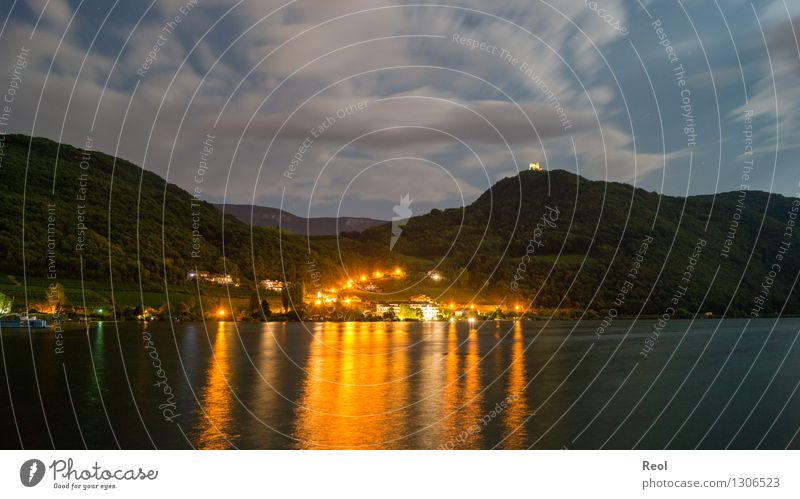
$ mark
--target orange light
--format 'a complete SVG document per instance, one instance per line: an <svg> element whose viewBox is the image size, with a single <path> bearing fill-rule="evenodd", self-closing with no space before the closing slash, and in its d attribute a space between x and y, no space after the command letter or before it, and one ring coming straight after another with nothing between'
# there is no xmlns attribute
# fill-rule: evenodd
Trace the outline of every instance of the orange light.
<svg viewBox="0 0 800 499"><path fill-rule="evenodd" d="M332 293L336 293L336 289L335 288L331 288L330 291Z"/></svg>
<svg viewBox="0 0 800 499"><path fill-rule="evenodd" d="M321 300L319 299L318 298L315 302L316 305L321 305Z"/></svg>
<svg viewBox="0 0 800 499"><path fill-rule="evenodd" d="M224 309L220 309L217 311L217 315L220 317L224 317L226 314L225 310Z"/></svg>
<svg viewBox="0 0 800 499"><path fill-rule="evenodd" d="M394 272L396 275L400 275L402 272L403 271L399 268L396 268L394 271Z"/></svg>
<svg viewBox="0 0 800 499"><path fill-rule="evenodd" d="M377 278L381 278L383 275L383 273L379 271L376 271L374 274L375 277Z"/></svg>
<svg viewBox="0 0 800 499"><path fill-rule="evenodd" d="M360 281L363 282L365 282L367 280L367 276L365 275L361 275L360 277Z"/></svg>

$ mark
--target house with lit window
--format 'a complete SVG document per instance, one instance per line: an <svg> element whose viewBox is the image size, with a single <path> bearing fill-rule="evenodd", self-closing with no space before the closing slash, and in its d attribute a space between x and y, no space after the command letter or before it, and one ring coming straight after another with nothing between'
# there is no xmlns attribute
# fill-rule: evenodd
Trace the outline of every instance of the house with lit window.
<svg viewBox="0 0 800 499"><path fill-rule="evenodd" d="M284 283L281 280L265 279L259 282L259 284L261 287L269 291L278 291L278 292L282 291L284 287Z"/></svg>
<svg viewBox="0 0 800 499"><path fill-rule="evenodd" d="M234 280L231 275L223 274L214 274L207 271L188 271L186 277L187 281L195 281L201 283L208 283L220 285L230 285L234 284Z"/></svg>

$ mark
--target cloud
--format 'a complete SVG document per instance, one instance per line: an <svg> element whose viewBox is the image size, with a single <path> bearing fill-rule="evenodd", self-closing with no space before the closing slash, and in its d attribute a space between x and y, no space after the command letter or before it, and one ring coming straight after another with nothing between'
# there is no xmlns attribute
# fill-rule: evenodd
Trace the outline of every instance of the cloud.
<svg viewBox="0 0 800 499"><path fill-rule="evenodd" d="M218 136L205 193L208 199L276 204L285 187L289 204L332 209L345 193L356 214L367 215L383 198L394 201L404 181L420 204L451 206L461 203L459 186L469 202L494 179L515 173L508 144L521 164L547 157L550 168L576 169L589 177L623 181L657 177L664 164L684 160L686 150L670 150L683 125L665 105L658 123L654 103L674 102L676 88L672 80L653 74L655 96L632 51L634 44L643 56L658 54L656 62L646 59L644 70L664 65L664 55L640 6L617 0L598 0L598 6L632 30L625 38L582 1L556 4L513 0L491 5L477 0L439 1L420 6L381 0L333 1L300 0L285 6L281 0L242 3L221 19L232 4L223 0L201 1L171 34L145 78L135 75L169 18L187 3L183 0L159 1L133 32L134 23L147 5L125 4L126 12L113 14L86 58L99 10L82 7L55 54L73 9L61 0L26 0L24 8L15 8L0 42L0 66L10 69L20 46L31 45L30 63L14 107L12 129L82 145L96 113L95 148L130 159L184 187L191 187L199 145L208 132ZM772 137L768 125L778 104L783 144L800 131L800 91L795 84L800 67L795 34L800 31L796 9L776 1L757 6L767 34L773 74L751 12L737 5L741 19L731 21L741 55L751 105L760 121L760 152ZM710 26L702 33L704 47L711 53L712 69L707 68L695 37L678 35L690 32L681 8L660 0L647 4L662 17L689 71L698 120L716 119L716 112L739 119L744 105L733 92L741 90L734 58L724 54L730 39L712 16L719 14L697 2L685 2L698 26ZM711 163L720 143L734 145L733 158L740 153L738 129L720 138L704 127L705 144L695 150L695 160ZM282 175L302 141L331 115L336 119L316 138L294 180ZM496 47L497 51L476 50L454 41L454 33ZM347 185L363 169L384 160L383 177L364 174L348 190ZM426 162L397 158L415 157L440 163L455 179L439 177ZM720 110L706 99L712 73L718 86ZM338 118L336 112L365 101L365 108ZM33 40L28 38L41 10L45 10ZM660 145L662 128L667 136L666 156ZM535 78L521 70L523 65L535 72ZM473 154L479 155L487 171L483 171ZM201 39L201 35L218 20L217 26ZM564 115L572 126L564 130Z"/></svg>
<svg viewBox="0 0 800 499"><path fill-rule="evenodd" d="M41 16L41 21L56 28L64 29L69 21L73 13L66 0L26 0L26 4L37 17Z"/></svg>
<svg viewBox="0 0 800 499"><path fill-rule="evenodd" d="M372 97L334 98L315 99L292 113L271 113L255 119L246 132L264 139L270 139L277 134L283 140L302 140L307 137L315 138L311 132L322 127L317 140L323 141L344 142L363 136L356 145L377 148L395 148L399 144L455 143L457 138L468 143L489 143L503 146L505 142L515 145L532 143L566 135L558 115L551 105L539 102L465 101L456 98L432 97L429 92L413 92L407 95L378 99ZM571 132L579 133L593 127L594 115L585 111L569 111L569 118L573 126ZM221 122L219 130L224 133L244 132L246 119L231 115Z"/></svg>

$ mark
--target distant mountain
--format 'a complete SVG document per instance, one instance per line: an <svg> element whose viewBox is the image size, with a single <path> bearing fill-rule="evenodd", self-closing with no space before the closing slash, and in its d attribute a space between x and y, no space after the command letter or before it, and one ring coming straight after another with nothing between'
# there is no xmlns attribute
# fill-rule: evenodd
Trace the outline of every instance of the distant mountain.
<svg viewBox="0 0 800 499"><path fill-rule="evenodd" d="M388 223L385 221L367 218L353 217L330 217L308 218L300 217L276 208L235 204L216 204L217 209L233 216L244 223L262 227L281 228L295 234L302 235L336 235L342 232L360 232L372 227Z"/></svg>

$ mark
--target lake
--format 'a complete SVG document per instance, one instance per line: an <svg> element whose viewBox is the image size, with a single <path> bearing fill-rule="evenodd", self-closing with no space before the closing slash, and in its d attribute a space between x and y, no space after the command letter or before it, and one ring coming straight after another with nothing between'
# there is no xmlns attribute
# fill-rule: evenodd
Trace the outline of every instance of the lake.
<svg viewBox="0 0 800 499"><path fill-rule="evenodd" d="M61 344L53 331L3 330L0 335L3 363L0 375L0 432L3 448L334 449L366 448L397 449L526 449L799 448L800 319L672 321L654 337L654 320L617 321L597 336L598 321L414 323L106 323L66 330Z"/></svg>

